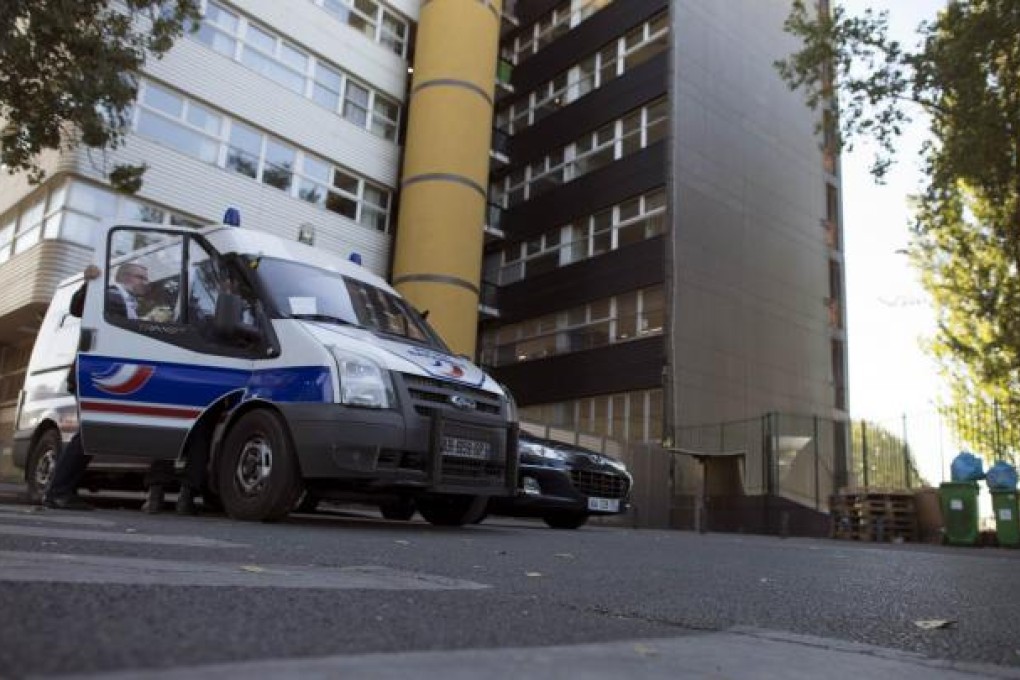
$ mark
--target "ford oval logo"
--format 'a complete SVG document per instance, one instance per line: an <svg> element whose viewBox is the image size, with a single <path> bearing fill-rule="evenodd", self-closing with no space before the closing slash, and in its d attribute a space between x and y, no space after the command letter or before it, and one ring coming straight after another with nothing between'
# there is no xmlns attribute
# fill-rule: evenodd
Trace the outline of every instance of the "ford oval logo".
<svg viewBox="0 0 1020 680"><path fill-rule="evenodd" d="M455 407L462 410L474 410L477 405L475 399L461 395L451 395L449 398L450 403Z"/></svg>

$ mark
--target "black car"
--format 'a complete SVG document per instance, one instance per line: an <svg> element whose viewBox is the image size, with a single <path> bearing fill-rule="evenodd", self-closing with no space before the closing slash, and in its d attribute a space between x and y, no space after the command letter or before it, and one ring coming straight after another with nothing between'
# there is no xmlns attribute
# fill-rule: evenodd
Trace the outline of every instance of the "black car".
<svg viewBox="0 0 1020 680"><path fill-rule="evenodd" d="M521 517L541 517L551 528L575 529L585 524L590 516L619 514L626 511L632 484L632 478L623 463L609 456L578 446L536 437L521 430L518 447L520 458L517 495L510 497L492 497L487 508L488 514Z"/></svg>

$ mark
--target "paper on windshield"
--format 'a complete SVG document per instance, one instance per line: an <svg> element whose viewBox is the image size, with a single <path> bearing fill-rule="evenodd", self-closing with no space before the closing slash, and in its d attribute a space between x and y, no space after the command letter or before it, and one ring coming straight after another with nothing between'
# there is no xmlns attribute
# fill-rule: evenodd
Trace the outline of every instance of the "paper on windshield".
<svg viewBox="0 0 1020 680"><path fill-rule="evenodd" d="M317 314L317 302L315 297L289 297L290 314Z"/></svg>

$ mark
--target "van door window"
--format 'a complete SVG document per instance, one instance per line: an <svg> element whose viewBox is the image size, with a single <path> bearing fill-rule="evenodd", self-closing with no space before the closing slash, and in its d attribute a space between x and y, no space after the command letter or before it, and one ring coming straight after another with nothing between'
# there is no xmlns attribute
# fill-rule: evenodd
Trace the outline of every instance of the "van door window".
<svg viewBox="0 0 1020 680"><path fill-rule="evenodd" d="M180 301L181 273L184 261L184 239L180 234L133 228L119 228L111 231L108 252L106 290L104 305L104 317L109 323L147 334L172 335L181 333L182 313Z"/></svg>

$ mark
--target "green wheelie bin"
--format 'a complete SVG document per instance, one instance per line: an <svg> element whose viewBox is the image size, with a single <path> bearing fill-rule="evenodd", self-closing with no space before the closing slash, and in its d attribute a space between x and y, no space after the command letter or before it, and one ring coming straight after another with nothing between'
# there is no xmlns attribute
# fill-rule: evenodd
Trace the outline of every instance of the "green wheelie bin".
<svg viewBox="0 0 1020 680"><path fill-rule="evenodd" d="M978 498L979 488L977 482L943 482L939 488L940 502L945 530L945 542L952 545L971 546L976 545L980 536L978 525Z"/></svg>
<svg viewBox="0 0 1020 680"><path fill-rule="evenodd" d="M993 512L994 512L998 544L1003 547L1020 547L1020 518L1018 518L1018 496L1016 490L996 490L991 490Z"/></svg>

